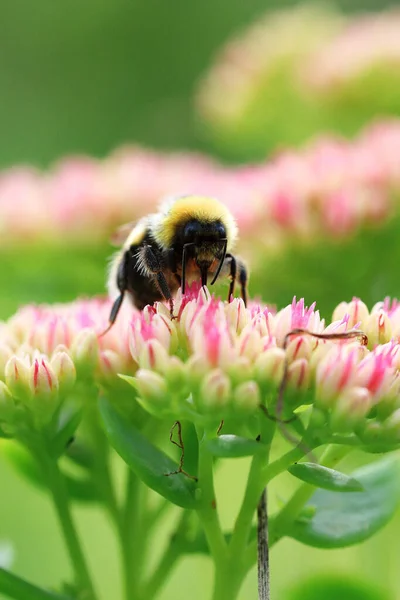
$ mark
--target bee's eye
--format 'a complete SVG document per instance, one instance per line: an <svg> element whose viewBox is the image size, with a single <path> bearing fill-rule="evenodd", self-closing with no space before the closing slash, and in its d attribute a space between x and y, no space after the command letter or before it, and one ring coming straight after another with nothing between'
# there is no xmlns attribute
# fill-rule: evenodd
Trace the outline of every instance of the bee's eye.
<svg viewBox="0 0 400 600"><path fill-rule="evenodd" d="M226 236L226 232L225 228L223 224L219 222L215 223L215 231L219 238L225 238Z"/></svg>
<svg viewBox="0 0 400 600"><path fill-rule="evenodd" d="M190 221L192 222L187 223L184 228L183 235L185 241L188 242L194 241L194 240L201 232L201 226L198 222L194 221Z"/></svg>

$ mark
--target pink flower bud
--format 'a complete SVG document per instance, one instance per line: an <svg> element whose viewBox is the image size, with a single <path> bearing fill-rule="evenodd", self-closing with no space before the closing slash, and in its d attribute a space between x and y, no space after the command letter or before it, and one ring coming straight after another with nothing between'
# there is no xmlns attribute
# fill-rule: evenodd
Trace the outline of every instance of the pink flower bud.
<svg viewBox="0 0 400 600"><path fill-rule="evenodd" d="M288 380L287 378L288 387L294 388L297 390L302 391L307 389L309 384L310 375L310 371L308 363L304 358L300 358L295 361L289 365L288 372Z"/></svg>
<svg viewBox="0 0 400 600"><path fill-rule="evenodd" d="M312 339L308 337L299 335L301 336L293 336L286 349L286 356L289 362L293 362L297 359L302 358L309 360L311 356L312 350L312 344L313 342L315 346L316 341L312 342Z"/></svg>
<svg viewBox="0 0 400 600"><path fill-rule="evenodd" d="M246 412L255 412L261 403L261 399L259 387L255 381L247 381L239 385L238 385L234 391L233 400L234 405L237 409L242 410Z"/></svg>
<svg viewBox="0 0 400 600"><path fill-rule="evenodd" d="M225 306L225 312L226 316L229 326L233 328L235 332L240 333L249 322L249 315L245 307L244 303L242 299L235 298Z"/></svg>
<svg viewBox="0 0 400 600"><path fill-rule="evenodd" d="M236 358L237 354L230 331L227 329L226 325L220 326L211 321L204 323L204 326L200 325L192 328L190 335L190 343L193 354L199 355L205 358L210 368L217 367L225 368L232 364Z"/></svg>
<svg viewBox="0 0 400 600"><path fill-rule="evenodd" d="M56 351L51 358L50 364L58 381L60 390L64 394L72 390L76 380L76 371L74 363L67 352L63 351Z"/></svg>
<svg viewBox="0 0 400 600"><path fill-rule="evenodd" d="M362 330L365 328L369 317L369 312L367 307L359 298L355 298L349 303L343 302L336 307L333 314L332 321L340 321L348 314L348 328L351 329L357 326Z"/></svg>
<svg viewBox="0 0 400 600"><path fill-rule="evenodd" d="M71 356L79 375L90 377L98 363L99 359L99 349L98 340L94 330L88 328L84 328L76 336L71 346Z"/></svg>
<svg viewBox="0 0 400 600"><path fill-rule="evenodd" d="M333 406L330 421L332 430L344 433L351 432L362 424L372 407L373 403L370 392L367 389L359 387L353 387L344 391L336 401Z"/></svg>
<svg viewBox="0 0 400 600"><path fill-rule="evenodd" d="M239 355L247 357L250 361L254 361L258 355L262 352L263 348L263 342L258 332L252 330L252 324L246 326L240 335L238 341L238 345Z"/></svg>
<svg viewBox="0 0 400 600"><path fill-rule="evenodd" d="M30 387L33 395L42 397L57 395L58 391L58 381L55 373L53 369L45 358L35 359L30 368Z"/></svg>
<svg viewBox="0 0 400 600"><path fill-rule="evenodd" d="M205 376L209 369L207 362L202 356L197 355L193 355L189 357L189 358L186 364L187 372L192 384L199 383L201 379Z"/></svg>
<svg viewBox="0 0 400 600"><path fill-rule="evenodd" d="M151 404L155 409L169 405L169 397L170 397L166 383L165 378L155 372L143 369L141 369L136 373L135 386L141 399L147 403Z"/></svg>
<svg viewBox="0 0 400 600"><path fill-rule="evenodd" d="M347 387L355 380L357 359L357 352L354 350L350 350L344 346L334 346L321 360L316 369L316 406L329 407L334 399Z"/></svg>
<svg viewBox="0 0 400 600"><path fill-rule="evenodd" d="M30 372L29 361L23 360L14 355L7 361L5 368L5 382L13 397L23 402L27 402L31 396L30 377Z"/></svg>
<svg viewBox="0 0 400 600"><path fill-rule="evenodd" d="M240 356L229 366L225 369L227 374L228 374L233 385L237 385L246 380L252 378L253 374L253 367L250 360L244 356Z"/></svg>
<svg viewBox="0 0 400 600"><path fill-rule="evenodd" d="M365 328L365 332L368 338L368 347L373 348L379 344L384 344L390 341L392 336L392 329L389 317L383 310L378 310L377 312L373 312L366 321Z"/></svg>
<svg viewBox="0 0 400 600"><path fill-rule="evenodd" d="M388 394L395 377L395 371L392 365L391 357L387 355L371 352L361 361L357 367L356 376L355 380L358 385L367 388L376 402L385 395Z"/></svg>
<svg viewBox="0 0 400 600"><path fill-rule="evenodd" d="M226 406L229 402L231 395L231 384L229 378L225 375L221 369L214 369L205 376L202 383L200 391L201 403L202 407L207 411L217 412Z"/></svg>
<svg viewBox="0 0 400 600"><path fill-rule="evenodd" d="M285 358L285 351L280 348L270 348L260 354L255 361L254 366L254 371L255 377L258 383L263 386L267 385L268 386L272 383L279 385L283 377Z"/></svg>
<svg viewBox="0 0 400 600"><path fill-rule="evenodd" d="M30 369L30 386L32 394L31 408L36 422L39 426L47 424L51 420L58 403L58 380L52 368L46 359L43 358L39 359L35 359Z"/></svg>
<svg viewBox="0 0 400 600"><path fill-rule="evenodd" d="M138 365L139 363L140 368L145 369L154 370L162 373L166 370L169 360L169 354L162 344L155 339L151 339L143 346L139 354Z"/></svg>
<svg viewBox="0 0 400 600"><path fill-rule="evenodd" d="M167 351L171 348L173 352L172 346L176 345L177 336L174 324L163 316L158 314L148 313L147 316L141 315L133 321L129 333L129 345L132 356L137 362L141 351L149 340L157 340ZM152 314L149 323L146 319Z"/></svg>
<svg viewBox="0 0 400 600"><path fill-rule="evenodd" d="M107 349L100 351L99 359L99 370L100 380L105 383L110 384L114 383L117 384L117 375L124 372L124 362L118 353L112 350Z"/></svg>

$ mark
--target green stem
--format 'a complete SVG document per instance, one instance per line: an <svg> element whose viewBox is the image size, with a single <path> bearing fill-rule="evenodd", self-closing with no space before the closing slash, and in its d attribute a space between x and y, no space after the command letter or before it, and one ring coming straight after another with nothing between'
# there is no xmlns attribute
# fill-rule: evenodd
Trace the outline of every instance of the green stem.
<svg viewBox="0 0 400 600"><path fill-rule="evenodd" d="M225 564L221 564L216 570L216 573L212 600L235 600L239 592L243 579L243 575L241 571L233 571L230 563L226 562Z"/></svg>
<svg viewBox="0 0 400 600"><path fill-rule="evenodd" d="M207 438L205 431L201 429L197 431L199 442L199 461L198 476L203 496L202 506L197 512L205 533L217 570L220 563L225 561L227 553L227 544L221 528L218 516L213 477L213 457L207 448L206 442Z"/></svg>
<svg viewBox="0 0 400 600"><path fill-rule="evenodd" d="M132 600L136 597L142 571L142 567L144 559L144 552L145 532L141 526L144 518L140 510L142 488L138 479L131 469L127 469L127 476L124 509L120 523L120 539L122 552L125 593L126 600Z"/></svg>
<svg viewBox="0 0 400 600"><path fill-rule="evenodd" d="M41 588L34 585L17 576L2 568L0 568L0 592L6 596L14 600L73 600L71 599Z"/></svg>
<svg viewBox="0 0 400 600"><path fill-rule="evenodd" d="M149 582L145 585L143 594L140 594L140 597L146 600L155 598L171 572L181 554L178 549L178 548L173 545L171 547L167 548L162 557L154 572L151 576Z"/></svg>
<svg viewBox="0 0 400 600"><path fill-rule="evenodd" d="M69 554L71 563L75 573L76 581L79 586L86 594L85 599L90 600L96 600L96 596L93 585L87 566L86 562L72 518L69 505L67 492L64 479L59 469L57 462L54 460L45 451L40 453L40 461L43 467L57 513L63 532L65 541Z"/></svg>
<svg viewBox="0 0 400 600"><path fill-rule="evenodd" d="M273 520L272 525L272 530L270 534L270 547L282 538L295 520L306 503L316 490L315 486L304 482L296 491L291 498L285 505ZM319 462L324 466L332 468L346 455L352 450L352 448L341 446L331 445L326 448Z"/></svg>
<svg viewBox="0 0 400 600"><path fill-rule="evenodd" d="M275 431L275 426L271 421L267 421L263 426L261 437L263 445L258 453L253 457L248 478L244 499L237 518L235 524L229 549L231 557L242 557L243 553L248 541L254 515L264 489L266 483L263 477L263 473L265 466L268 462L271 442ZM261 451L264 445L265 449Z"/></svg>

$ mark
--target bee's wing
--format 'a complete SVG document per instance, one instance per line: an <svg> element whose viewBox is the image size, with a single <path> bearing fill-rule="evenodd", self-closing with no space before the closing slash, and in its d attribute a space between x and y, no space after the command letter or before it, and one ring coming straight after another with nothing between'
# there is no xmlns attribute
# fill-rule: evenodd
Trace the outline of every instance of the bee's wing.
<svg viewBox="0 0 400 600"><path fill-rule="evenodd" d="M132 222L123 224L116 229L111 235L110 239L110 243L114 246L118 247L123 246L128 237L134 228L137 224L137 220Z"/></svg>

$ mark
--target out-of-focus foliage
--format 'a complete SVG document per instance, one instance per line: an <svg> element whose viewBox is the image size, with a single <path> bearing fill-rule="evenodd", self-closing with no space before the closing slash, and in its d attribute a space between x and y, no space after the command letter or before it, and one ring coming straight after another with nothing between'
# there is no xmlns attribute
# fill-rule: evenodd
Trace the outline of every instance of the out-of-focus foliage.
<svg viewBox="0 0 400 600"><path fill-rule="evenodd" d="M379 589L364 581L360 581L346 577L338 577L337 574L331 576L328 572L327 575L317 577L304 581L294 587L288 595L286 600L321 600L322 597L325 600L336 600L341 597L347 600L389 600L389 596Z"/></svg>
<svg viewBox="0 0 400 600"><path fill-rule="evenodd" d="M331 130L352 135L377 114L400 114L400 12L396 10L349 17L338 11L334 5L315 2L272 13L267 13L225 45L200 85L197 97L202 129L207 132L217 147L234 158L262 157L267 152L286 145L298 144L321 130Z"/></svg>

